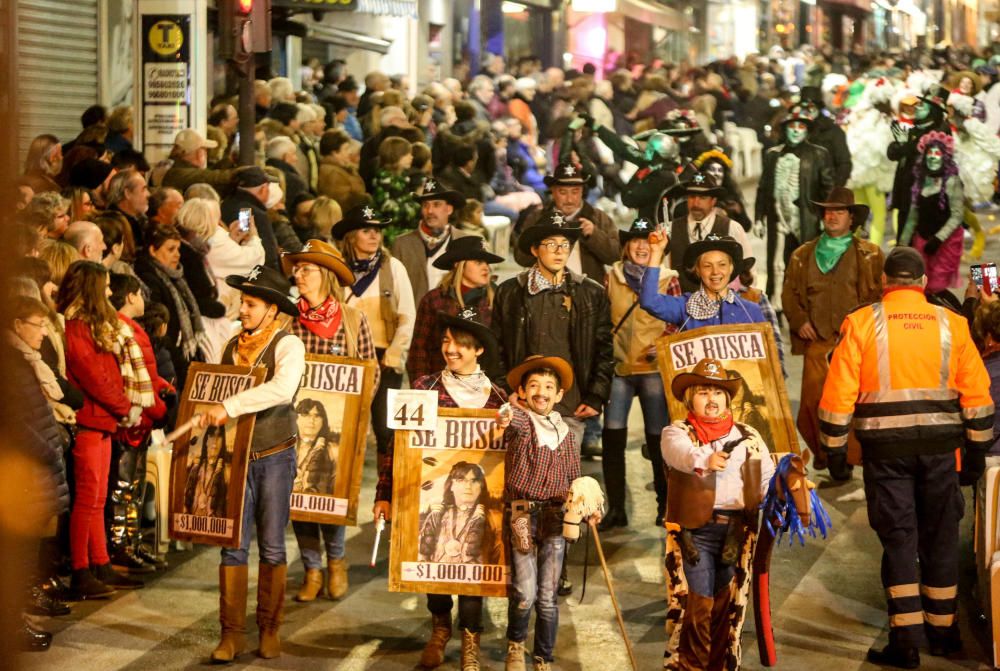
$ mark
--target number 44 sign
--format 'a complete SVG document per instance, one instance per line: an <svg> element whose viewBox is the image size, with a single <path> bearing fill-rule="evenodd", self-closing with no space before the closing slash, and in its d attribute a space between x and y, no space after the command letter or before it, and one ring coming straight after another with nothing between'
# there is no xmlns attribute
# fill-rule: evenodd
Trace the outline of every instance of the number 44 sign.
<svg viewBox="0 0 1000 671"><path fill-rule="evenodd" d="M437 427L438 407L438 392L431 390L405 390L389 389L387 398L388 404L388 428L414 431L418 430L431 431Z"/></svg>

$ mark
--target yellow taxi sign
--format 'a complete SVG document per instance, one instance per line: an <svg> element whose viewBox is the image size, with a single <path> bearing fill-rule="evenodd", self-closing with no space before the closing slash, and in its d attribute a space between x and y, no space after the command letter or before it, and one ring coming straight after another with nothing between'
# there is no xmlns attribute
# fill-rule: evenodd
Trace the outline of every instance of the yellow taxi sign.
<svg viewBox="0 0 1000 671"><path fill-rule="evenodd" d="M181 47L183 43L183 32L180 26L172 20L162 20L155 23L150 29L148 35L148 39L150 47L154 52L162 56L169 56L175 54Z"/></svg>

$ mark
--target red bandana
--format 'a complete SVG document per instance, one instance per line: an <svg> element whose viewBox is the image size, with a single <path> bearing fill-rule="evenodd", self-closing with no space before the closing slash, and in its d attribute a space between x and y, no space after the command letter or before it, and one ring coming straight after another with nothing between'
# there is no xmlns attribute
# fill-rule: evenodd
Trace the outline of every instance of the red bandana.
<svg viewBox="0 0 1000 671"><path fill-rule="evenodd" d="M312 333L322 338L328 339L333 337L340 327L342 316L339 303L330 296L321 305L312 309L304 298L300 298L297 304L299 311L299 322Z"/></svg>
<svg viewBox="0 0 1000 671"><path fill-rule="evenodd" d="M725 415L721 417L713 419L709 418L699 418L691 412L688 413L687 422L692 426L699 441L704 444L720 439L727 435L732 430L734 423L733 417L731 413L727 411Z"/></svg>

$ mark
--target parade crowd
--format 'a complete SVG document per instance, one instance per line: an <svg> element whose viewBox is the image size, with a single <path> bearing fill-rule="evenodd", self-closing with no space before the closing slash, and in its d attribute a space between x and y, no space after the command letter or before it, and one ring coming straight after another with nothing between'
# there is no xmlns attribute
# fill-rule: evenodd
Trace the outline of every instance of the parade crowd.
<svg viewBox="0 0 1000 671"><path fill-rule="evenodd" d="M747 414L765 404L758 389L710 357L664 385L655 344L663 335L733 324L770 324L782 372L792 356L803 356L797 430L816 470L842 482L861 464L871 525L881 540L890 629L888 646L868 652L874 664L916 669L921 646L938 656L961 650L956 604L963 486L976 484L994 447L994 399L1000 392L1000 304L987 279L958 276L963 254L978 264L988 234L976 213L994 207L1000 154L1000 55L952 50L877 55L775 50L697 67L617 59L605 71L542 69L537 58L488 58L482 71L430 83L414 96L404 78L349 72L343 61L303 65L301 91L283 77L254 82L257 164L239 167L236 100L220 95L209 112L207 132L179 131L168 158L151 162L133 142L134 109L89 107L76 137L37 136L26 153L22 175L7 184L17 208L6 237L13 250L3 348L13 371L7 383L21 443L47 465L43 482L25 483L26 491L44 491L48 517L24 595L27 614L65 616L69 603L134 589L167 562L143 541L146 454L153 429L172 430L188 371L194 361L264 367L265 383L231 397L200 419L207 435L183 499L187 510L209 515L226 496L215 432L235 416L256 415L244 504L242 545L222 550L219 571L221 639L210 659L228 663L247 651L248 555L255 538L260 552L256 608L260 657L276 658L288 576L285 544L290 492L328 490L330 483L301 481L302 473L324 473L326 416L321 405L295 399L308 354L330 354L378 362L370 426L378 456L373 519L392 517L394 434L387 417L389 389L436 390L440 407L493 409L506 448L503 539L474 535L475 507L457 503L486 485L481 468L463 462L448 475L449 498L420 550L434 561L462 561L490 543L507 543L510 565L506 670L545 669L557 658L558 597L573 590L564 568L563 509L584 458L600 457L607 508L592 515L602 532L638 524L666 527L667 627L664 669L737 669L757 511L776 469L770 454L793 449L758 430ZM349 591L344 526L292 522L304 572L295 600L340 599ZM419 663L427 670L441 665L454 630L452 596L427 595L431 629ZM479 670L483 597L456 597L462 671ZM648 471L626 474L630 410L638 397ZM654 483L656 509L627 510L627 480ZM21 638L25 650L47 650L52 637L26 618ZM667 395L689 412L671 423ZM500 264L521 266L498 283ZM744 189L756 186L753 209L744 203Z"/></svg>

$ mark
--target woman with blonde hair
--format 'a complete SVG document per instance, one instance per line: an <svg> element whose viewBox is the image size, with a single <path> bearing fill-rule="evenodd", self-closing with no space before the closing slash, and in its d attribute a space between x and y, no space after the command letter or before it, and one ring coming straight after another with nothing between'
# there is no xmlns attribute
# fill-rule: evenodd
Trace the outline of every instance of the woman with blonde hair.
<svg viewBox="0 0 1000 671"><path fill-rule="evenodd" d="M343 219L343 210L336 200L321 195L314 202L309 214L309 228L317 238L328 242L332 239L331 234L333 227Z"/></svg>
<svg viewBox="0 0 1000 671"><path fill-rule="evenodd" d="M69 201L70 222L81 221L86 221L91 219L96 210L90 190L81 186L70 186L62 191L62 196Z"/></svg>
<svg viewBox="0 0 1000 671"><path fill-rule="evenodd" d="M57 287L61 285L64 277L71 264L82 259L78 250L68 243L58 240L45 239L39 245L39 257L48 264L51 271L51 280Z"/></svg>
<svg viewBox="0 0 1000 671"><path fill-rule="evenodd" d="M433 262L434 267L448 271L437 287L429 291L421 300L418 308L414 331L406 366L409 377L412 381L443 369L446 363L441 352L442 329L437 319L437 314L457 315L467 308L474 308L484 325L490 326L495 286L492 281L491 265L503 262L503 258L490 252L484 240L476 235L452 239L444 253Z"/></svg>

